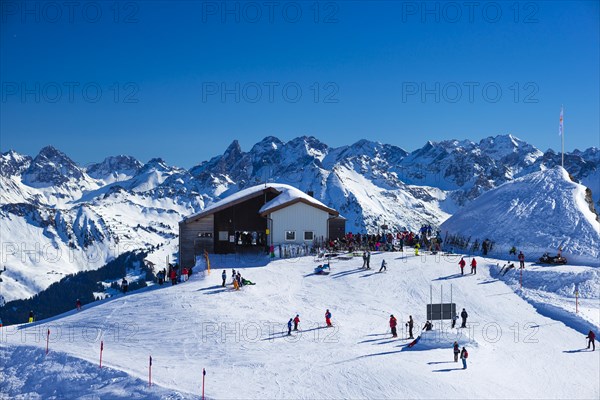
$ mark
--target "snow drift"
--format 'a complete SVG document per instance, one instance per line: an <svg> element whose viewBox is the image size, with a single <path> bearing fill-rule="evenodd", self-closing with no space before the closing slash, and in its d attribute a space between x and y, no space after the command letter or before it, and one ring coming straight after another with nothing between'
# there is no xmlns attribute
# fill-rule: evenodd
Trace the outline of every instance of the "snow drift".
<svg viewBox="0 0 600 400"><path fill-rule="evenodd" d="M484 194L475 200L467 207L460 210L442 224L441 231L481 240L488 238L495 243L493 253L500 257L508 257L508 251L513 245L524 252L528 260L537 260L545 251L555 255L560 246L570 263L576 262L594 266L600 265L600 225L592 203L586 200L586 188L582 185L572 182L566 170L561 167L555 167L551 169L532 173L504 184Z"/></svg>

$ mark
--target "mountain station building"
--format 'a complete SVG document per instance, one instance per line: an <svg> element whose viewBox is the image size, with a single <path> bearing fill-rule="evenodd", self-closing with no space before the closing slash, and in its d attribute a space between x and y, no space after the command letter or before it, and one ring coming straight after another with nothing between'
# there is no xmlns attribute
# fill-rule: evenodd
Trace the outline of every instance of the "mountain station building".
<svg viewBox="0 0 600 400"><path fill-rule="evenodd" d="M214 203L200 212L191 215L179 222L179 237L180 263L183 268L195 265L196 256L202 256L204 252L220 254L235 253L254 248L258 251L264 251L272 245L287 244L311 244L343 237L345 233L345 219L338 212L312 197L311 193L305 193L289 185L273 183L268 183L247 188Z"/></svg>

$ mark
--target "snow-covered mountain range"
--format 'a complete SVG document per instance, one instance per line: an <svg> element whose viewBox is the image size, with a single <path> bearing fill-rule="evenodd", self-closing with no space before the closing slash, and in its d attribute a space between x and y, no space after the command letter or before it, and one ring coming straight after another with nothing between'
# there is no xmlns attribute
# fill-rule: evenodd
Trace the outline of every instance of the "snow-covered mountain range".
<svg viewBox="0 0 600 400"><path fill-rule="evenodd" d="M43 289L66 274L99 267L124 251L140 248L151 249L160 244L166 244L162 253L155 252L156 262L162 262L167 254L174 251L179 220L238 190L268 180L292 185L304 191L312 191L317 199L337 209L348 219L347 231L375 232L384 223L394 228L416 229L425 222L436 226L483 193L513 179L560 164L560 155L551 150L543 152L511 135L483 138L480 142L458 141L428 142L421 148L410 153L397 146L362 140L347 146L331 147L313 137L300 137L284 142L275 137L266 137L245 153L236 140L222 154L188 169L171 166L158 157L143 164L131 156L108 157L104 161L84 167L78 165L65 154L50 146L44 148L34 157L11 151L0 154L0 231L2 235L2 267L7 266L1 289L6 300L27 297ZM565 154L565 168L575 180L591 188L595 203L600 200L600 152L596 147Z"/></svg>

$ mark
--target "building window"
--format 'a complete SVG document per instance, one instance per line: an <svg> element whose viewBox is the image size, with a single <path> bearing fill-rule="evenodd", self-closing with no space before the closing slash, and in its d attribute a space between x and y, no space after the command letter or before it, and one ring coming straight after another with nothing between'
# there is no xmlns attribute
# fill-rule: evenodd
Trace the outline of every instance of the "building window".
<svg viewBox="0 0 600 400"><path fill-rule="evenodd" d="M286 231L285 234L285 239L288 241L294 241L296 238L296 232L294 231Z"/></svg>
<svg viewBox="0 0 600 400"><path fill-rule="evenodd" d="M219 241L228 241L229 239L229 232L227 231L219 231Z"/></svg>
<svg viewBox="0 0 600 400"><path fill-rule="evenodd" d="M313 241L314 239L314 232L312 231L305 231L304 234L304 240L307 241Z"/></svg>

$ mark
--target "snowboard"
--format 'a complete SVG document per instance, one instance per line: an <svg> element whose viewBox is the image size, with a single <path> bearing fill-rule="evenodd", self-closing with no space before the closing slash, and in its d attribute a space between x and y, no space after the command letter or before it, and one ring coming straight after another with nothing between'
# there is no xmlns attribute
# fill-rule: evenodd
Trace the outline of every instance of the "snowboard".
<svg viewBox="0 0 600 400"><path fill-rule="evenodd" d="M421 336L420 335L410 343L408 345L409 349L410 348L417 344Z"/></svg>

